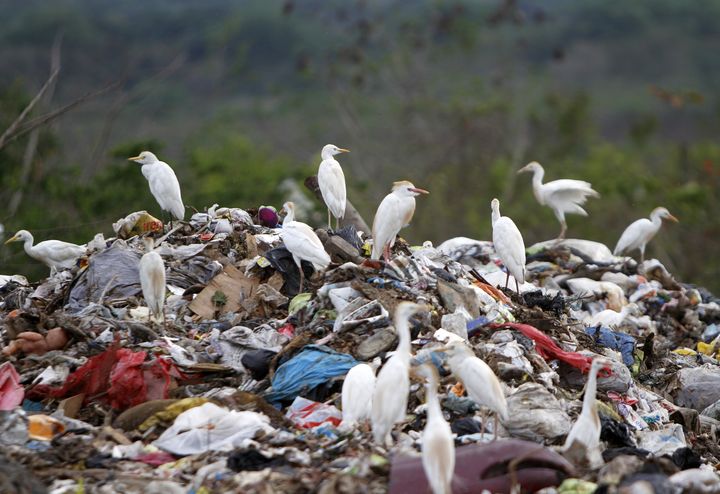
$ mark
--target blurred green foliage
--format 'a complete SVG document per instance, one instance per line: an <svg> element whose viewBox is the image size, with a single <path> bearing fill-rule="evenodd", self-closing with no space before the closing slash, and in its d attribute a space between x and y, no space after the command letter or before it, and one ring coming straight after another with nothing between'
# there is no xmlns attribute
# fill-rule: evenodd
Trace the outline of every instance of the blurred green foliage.
<svg viewBox="0 0 720 494"><path fill-rule="evenodd" d="M680 279L720 290L720 207L717 190L720 179L720 101L717 94L720 60L709 47L716 41L720 1L638 0L618 6L601 0L504 1L436 0L369 2L318 0L178 2L174 0L118 1L109 10L102 0L64 0L56 2L13 2L13 12L0 27L0 133L19 113L47 75L47 52L58 30L64 33L63 64L54 107L118 79L122 88L43 129L19 213L1 220L7 230L29 228L38 239L57 238L83 243L100 231L110 236L112 222L137 209L161 215L137 164L126 160L146 148L174 166L187 207L280 205L287 197L281 183L314 174L322 145L332 142L353 152L340 158L348 183L349 197L371 223L375 208L394 180L409 179L432 192L419 200L412 226L401 233L414 243L428 239L438 243L452 236L490 238L490 199L499 197L503 214L513 217L529 244L554 237L560 229L550 210L536 205L528 177L515 171L533 159L544 165L547 179L574 178L590 181L603 197L587 201L588 218L568 216L570 236L602 241L612 248L626 225L663 204L682 221L663 228L647 251L662 260ZM7 204L19 186L27 135L0 150L0 200ZM18 245L0 248L0 272L22 272L38 279L47 270L27 258Z"/></svg>

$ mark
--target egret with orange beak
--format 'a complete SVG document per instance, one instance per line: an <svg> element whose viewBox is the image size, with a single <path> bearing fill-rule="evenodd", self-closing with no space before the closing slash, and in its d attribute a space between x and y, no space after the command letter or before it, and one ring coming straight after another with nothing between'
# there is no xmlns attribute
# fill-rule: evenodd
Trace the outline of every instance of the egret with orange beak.
<svg viewBox="0 0 720 494"><path fill-rule="evenodd" d="M662 220L665 219L675 222L680 221L675 217L664 207L657 207L650 213L650 219L644 218L639 219L629 225L622 234L614 250L614 255L618 255L624 252L639 249L641 254L641 262L644 262L644 254L647 243L657 234L662 224Z"/></svg>
<svg viewBox="0 0 720 494"><path fill-rule="evenodd" d="M178 220L184 219L185 208L182 199L178 180L172 168L166 163L160 160L152 153L148 151L142 151L139 156L128 158L128 160L137 162L143 165L141 171L149 183L150 191L160 206L162 210L169 212L172 216Z"/></svg>

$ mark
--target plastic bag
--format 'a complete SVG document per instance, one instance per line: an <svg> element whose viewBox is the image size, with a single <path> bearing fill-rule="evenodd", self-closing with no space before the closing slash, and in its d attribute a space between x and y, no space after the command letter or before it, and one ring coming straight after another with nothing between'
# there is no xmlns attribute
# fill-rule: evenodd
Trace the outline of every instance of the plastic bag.
<svg viewBox="0 0 720 494"><path fill-rule="evenodd" d="M336 407L297 396L286 413L286 417L302 428L310 429L325 423L330 423L334 426L338 426L342 420L342 414Z"/></svg>
<svg viewBox="0 0 720 494"><path fill-rule="evenodd" d="M212 403L207 403L186 411L179 415L172 426L165 431L153 444L157 447L173 454L180 455L200 454L209 451L229 451L241 445L245 440L253 438L258 431L263 431L269 433L275 430L269 425L269 418L262 414L249 411L236 412L222 408Z"/></svg>
<svg viewBox="0 0 720 494"><path fill-rule="evenodd" d="M20 377L13 365L9 362L5 362L0 367L0 411L8 411L13 409L22 403L25 392L23 387L20 383Z"/></svg>

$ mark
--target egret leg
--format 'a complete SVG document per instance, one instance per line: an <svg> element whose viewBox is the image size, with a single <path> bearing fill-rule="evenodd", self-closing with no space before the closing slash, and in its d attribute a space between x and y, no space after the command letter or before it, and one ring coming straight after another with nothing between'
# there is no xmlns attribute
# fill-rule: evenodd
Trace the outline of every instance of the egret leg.
<svg viewBox="0 0 720 494"><path fill-rule="evenodd" d="M302 266L299 266L300 279L299 292L297 293L303 293L304 277L304 272L302 268Z"/></svg>
<svg viewBox="0 0 720 494"><path fill-rule="evenodd" d="M508 287L509 279L509 275L510 275L509 271L506 271L506 276L505 289L509 288Z"/></svg>
<svg viewBox="0 0 720 494"><path fill-rule="evenodd" d="M519 285L517 279L515 279L516 291L516 293L520 294L519 289Z"/></svg>
<svg viewBox="0 0 720 494"><path fill-rule="evenodd" d="M336 231L340 229L340 218L336 218Z"/></svg>
<svg viewBox="0 0 720 494"><path fill-rule="evenodd" d="M644 245L640 247L641 257L641 263L644 263L644 253L645 247Z"/></svg>
<svg viewBox="0 0 720 494"><path fill-rule="evenodd" d="M481 421L481 429L480 431L481 437L483 436L486 430L486 419L485 414L483 410L480 411Z"/></svg>
<svg viewBox="0 0 720 494"><path fill-rule="evenodd" d="M383 251L384 253L384 257L385 261L389 263L390 261L390 254L391 256L390 249L390 245L388 244L384 247Z"/></svg>
<svg viewBox="0 0 720 494"><path fill-rule="evenodd" d="M497 440L498 428L498 415L496 411L494 414L494 422L493 433L494 431L493 441L495 441Z"/></svg>
<svg viewBox="0 0 720 494"><path fill-rule="evenodd" d="M564 240L567 228L567 226L565 220L561 221L561 231L558 237L558 240Z"/></svg>
<svg viewBox="0 0 720 494"><path fill-rule="evenodd" d="M329 208L328 209L328 229L329 231L332 227L331 226L331 212Z"/></svg>

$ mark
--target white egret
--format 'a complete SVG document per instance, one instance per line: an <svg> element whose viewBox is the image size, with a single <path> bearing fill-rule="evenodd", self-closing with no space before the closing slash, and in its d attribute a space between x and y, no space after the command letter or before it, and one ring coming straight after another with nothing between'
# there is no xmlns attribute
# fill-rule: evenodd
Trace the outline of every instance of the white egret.
<svg viewBox="0 0 720 494"><path fill-rule="evenodd" d="M285 246L292 255L300 274L300 284L299 291L303 292L304 274L301 263L304 260L310 262L316 270L321 270L327 268L331 261L329 256L325 250L322 243L315 233L313 229L306 224L295 220L295 206L293 202L288 201L282 207L287 213L282 225L281 238Z"/></svg>
<svg viewBox="0 0 720 494"><path fill-rule="evenodd" d="M507 403L499 380L490 367L482 360L476 357L473 351L462 342L455 342L445 347L449 357L449 364L452 372L463 384L469 397L480 406L485 406L494 412L494 434L497 438L498 424L498 414L503 421L508 419ZM483 431L485 428L485 421L483 420Z"/></svg>
<svg viewBox="0 0 720 494"><path fill-rule="evenodd" d="M419 305L409 302L402 302L396 307L394 321L399 340L396 351L379 372L373 396L371 419L374 438L377 443L384 442L387 447L392 444L391 432L395 423L402 422L405 418L407 406L409 389L409 371L411 352L409 318L423 308Z"/></svg>
<svg viewBox="0 0 720 494"><path fill-rule="evenodd" d="M601 326L611 328L619 327L624 321L628 315L638 310L638 306L631 302L630 304L623 306L619 312L611 309L606 309L584 319L584 324L588 327L594 327Z"/></svg>
<svg viewBox="0 0 720 494"><path fill-rule="evenodd" d="M346 205L346 187L344 174L342 168L334 156L341 153L346 153L350 151L331 144L329 144L323 147L321 154L322 160L320 164L317 177L318 181L318 185L324 201L328 208L328 228L331 228L331 213L336 219L336 228L339 228L339 220L344 217Z"/></svg>
<svg viewBox="0 0 720 494"><path fill-rule="evenodd" d="M429 193L428 191L415 187L410 181L398 181L393 184L392 192L381 201L374 218L372 230L373 238L373 246L371 258L377 260L383 254L385 261L390 261L390 249L394 244L397 235L402 228L409 225L415 210L415 196Z"/></svg>
<svg viewBox="0 0 720 494"><path fill-rule="evenodd" d="M73 267L79 257L83 256L86 252L85 247L71 243L57 240L45 240L33 246L34 239L33 235L26 230L20 230L12 237L5 242L5 244L18 241L23 241L23 246L27 255L47 265L51 270L51 276L61 269L69 269Z"/></svg>
<svg viewBox="0 0 720 494"><path fill-rule="evenodd" d="M516 290L519 294L519 288L518 283L525 283L525 268L526 256L524 242L522 235L512 219L508 217L500 215L499 204L499 200L495 198L491 201L492 217L493 239L494 248L501 259L507 270L507 274L505 288L507 288L510 274L515 278Z"/></svg>
<svg viewBox="0 0 720 494"><path fill-rule="evenodd" d="M375 372L370 365L362 363L355 366L348 372L343 383L341 398L343 419L342 425L350 427L357 423L370 419L372 407L372 403L376 380Z"/></svg>
<svg viewBox="0 0 720 494"><path fill-rule="evenodd" d="M582 410L580 415L570 431L563 446L564 451L569 450L577 442L582 449L586 458L590 461L591 465L597 465L602 463L601 453L599 449L600 436L601 432L601 424L597 409L596 399L597 383L597 375L600 370L608 365L608 361L600 357L594 358L589 371L583 402Z"/></svg>
<svg viewBox="0 0 720 494"><path fill-rule="evenodd" d="M423 468L433 494L452 494L451 486L455 467L455 449L452 431L449 425L443 416L437 392L439 379L437 371L434 366L425 363L418 373L422 373L427 378L426 390L427 418L425 427L422 433L421 451Z"/></svg>
<svg viewBox="0 0 720 494"><path fill-rule="evenodd" d="M561 232L557 239L563 239L567 228L565 217L565 213L578 214L587 217L587 212L581 207L586 201L588 197L599 197L599 193L592 189L589 182L571 179L560 179L543 184L544 168L537 162L531 162L517 172L533 172L532 186L534 194L538 202L551 208L561 225Z"/></svg>
<svg viewBox="0 0 720 494"><path fill-rule="evenodd" d="M160 206L162 210L169 212L173 217L179 220L184 220L185 208L182 200L179 182L172 168L166 163L161 161L152 153L148 151L142 151L139 156L128 158L128 160L137 162L143 165L141 171L149 183L150 189L152 194Z"/></svg>
<svg viewBox="0 0 720 494"><path fill-rule="evenodd" d="M644 218L636 220L627 227L622 234L614 250L614 255L618 255L624 252L639 249L641 254L641 262L644 262L644 254L646 245L658 232L662 224L662 220L665 219L675 222L680 221L675 217L664 207L658 207L653 210L650 215L650 219Z"/></svg>
<svg viewBox="0 0 720 494"><path fill-rule="evenodd" d="M164 320L163 308L165 299L166 289L166 283L165 266L163 260L159 254L153 250L154 246L153 238L146 237L142 239L146 252L142 257L139 264L139 274L143 296L152 316L157 320Z"/></svg>

